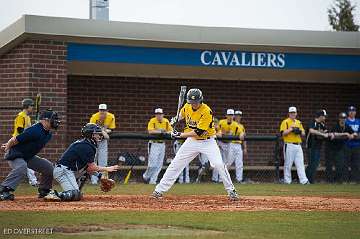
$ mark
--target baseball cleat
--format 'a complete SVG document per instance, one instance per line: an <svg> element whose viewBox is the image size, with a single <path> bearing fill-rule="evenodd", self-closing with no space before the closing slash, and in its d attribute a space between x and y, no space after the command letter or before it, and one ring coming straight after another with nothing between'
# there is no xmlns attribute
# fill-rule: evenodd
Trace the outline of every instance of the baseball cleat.
<svg viewBox="0 0 360 239"><path fill-rule="evenodd" d="M236 191L237 190L232 190L234 191L230 191L228 195L229 196L229 200L232 201L239 201L239 197Z"/></svg>
<svg viewBox="0 0 360 239"><path fill-rule="evenodd" d="M61 201L61 199L58 195L56 191L51 191L45 196L43 197L44 201Z"/></svg>
<svg viewBox="0 0 360 239"><path fill-rule="evenodd" d="M157 199L161 199L163 195L161 195L163 194L156 191L154 191L151 195L152 198Z"/></svg>
<svg viewBox="0 0 360 239"><path fill-rule="evenodd" d="M8 200L12 201L16 198L15 197L12 193L8 192L2 192L0 195L0 201L4 201Z"/></svg>

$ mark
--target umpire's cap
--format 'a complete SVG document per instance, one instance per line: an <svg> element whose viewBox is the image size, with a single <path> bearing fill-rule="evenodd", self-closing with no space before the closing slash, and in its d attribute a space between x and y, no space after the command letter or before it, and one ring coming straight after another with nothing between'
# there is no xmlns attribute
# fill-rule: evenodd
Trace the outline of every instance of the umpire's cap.
<svg viewBox="0 0 360 239"><path fill-rule="evenodd" d="M59 119L58 113L55 111L51 109L47 109L47 110L42 112L40 116L40 120L49 120L50 122L51 128L56 129L60 126L61 121Z"/></svg>

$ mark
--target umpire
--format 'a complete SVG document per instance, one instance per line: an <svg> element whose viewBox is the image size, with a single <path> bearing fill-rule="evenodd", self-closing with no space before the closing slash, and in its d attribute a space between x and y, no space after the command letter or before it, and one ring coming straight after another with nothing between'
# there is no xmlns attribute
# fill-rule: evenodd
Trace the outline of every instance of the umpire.
<svg viewBox="0 0 360 239"><path fill-rule="evenodd" d="M37 172L41 173L40 183L38 188L39 194L39 198L42 198L47 195L52 187L53 173L53 166L51 162L36 155L38 153L42 150L52 137L51 129L56 129L59 127L60 123L58 115L54 110L45 110L40 117L40 122L26 129L22 133L15 137L13 137L6 143L0 147L5 151L5 161L6 159L12 169L0 186L0 200L14 200L14 196L13 193L26 175L27 171L27 166Z"/></svg>

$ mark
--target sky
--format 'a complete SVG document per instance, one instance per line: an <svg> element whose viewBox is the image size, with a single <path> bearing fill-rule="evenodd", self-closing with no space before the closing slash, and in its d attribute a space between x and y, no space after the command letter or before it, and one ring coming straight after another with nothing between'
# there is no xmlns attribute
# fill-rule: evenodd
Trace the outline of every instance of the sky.
<svg viewBox="0 0 360 239"><path fill-rule="evenodd" d="M328 21L327 14L327 10L335 0L110 0L110 21L139 22L166 24L187 25L229 27L271 29L318 30L323 31L327 31L331 30ZM0 0L0 31L18 19L24 14L77 18L81 18L85 19L89 18L89 0ZM355 13L355 22L360 25L360 0L350 0L358 6Z"/></svg>

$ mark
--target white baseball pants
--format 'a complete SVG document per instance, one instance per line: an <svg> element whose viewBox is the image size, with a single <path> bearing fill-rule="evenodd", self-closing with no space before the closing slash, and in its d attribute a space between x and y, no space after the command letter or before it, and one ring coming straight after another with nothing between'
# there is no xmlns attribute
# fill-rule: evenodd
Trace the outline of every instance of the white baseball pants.
<svg viewBox="0 0 360 239"><path fill-rule="evenodd" d="M292 182L291 169L293 164L295 163L295 166L297 170L298 177L301 184L305 184L309 182L306 176L304 164L304 160L303 153L301 145L293 144L289 143L285 143L284 146L284 183L289 184Z"/></svg>
<svg viewBox="0 0 360 239"><path fill-rule="evenodd" d="M240 182L243 180L243 154L242 145L238 143L230 143L229 148L229 159L226 165L228 167L230 167L235 161L236 179L239 183Z"/></svg>
<svg viewBox="0 0 360 239"><path fill-rule="evenodd" d="M217 169L222 180L226 191L229 192L235 189L228 171L222 160L220 151L216 141L214 138L203 140L197 140L193 138L187 138L183 144L180 148L174 159L169 166L159 184L156 186L155 191L163 193L169 190L176 180L185 166L191 162L199 153L205 154L209 161L212 167Z"/></svg>
<svg viewBox="0 0 360 239"><path fill-rule="evenodd" d="M148 167L147 169L143 175L144 180L149 180L149 184L156 184L158 176L160 172L163 165L165 154L165 143L159 143L149 142L149 150Z"/></svg>

